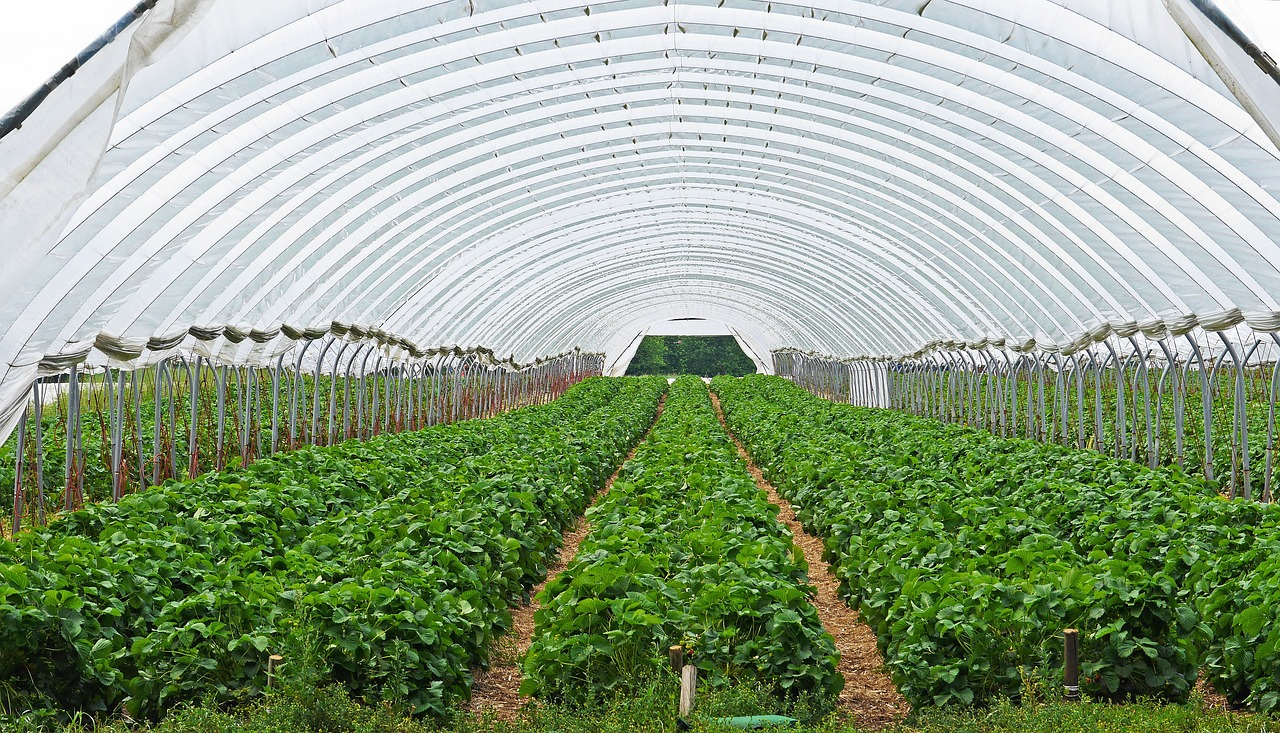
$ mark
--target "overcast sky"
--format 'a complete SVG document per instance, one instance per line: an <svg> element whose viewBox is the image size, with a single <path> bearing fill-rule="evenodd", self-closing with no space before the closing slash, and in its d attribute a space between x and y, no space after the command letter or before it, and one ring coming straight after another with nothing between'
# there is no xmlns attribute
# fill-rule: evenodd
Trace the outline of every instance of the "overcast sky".
<svg viewBox="0 0 1280 733"><path fill-rule="evenodd" d="M12 108L136 4L136 0L0 0L0 74L0 115ZM1258 43L1280 61L1280 0L1217 0ZM1131 0L1112 0L1125 3Z"/></svg>

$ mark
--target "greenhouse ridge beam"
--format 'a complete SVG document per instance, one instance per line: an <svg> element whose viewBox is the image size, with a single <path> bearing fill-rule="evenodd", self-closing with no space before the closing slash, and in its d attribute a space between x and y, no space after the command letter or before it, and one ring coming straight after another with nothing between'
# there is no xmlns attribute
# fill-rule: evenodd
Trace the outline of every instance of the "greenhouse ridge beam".
<svg viewBox="0 0 1280 733"><path fill-rule="evenodd" d="M844 356L903 356L942 342L1032 342L1049 354L1146 323L1280 328L1280 153L1159 0L821 0L817 2L582 0L356 1L158 0L139 22L121 24L76 70L75 83L53 87L20 128L0 139L0 241L21 242L0 277L0 425L10 423L33 378L83 359L127 366L203 351L231 363L267 363L307 338L335 323L426 347L443 344L483 345L521 361L578 348L616 358L648 323L690 314L724 321L762 354L783 347Z"/></svg>

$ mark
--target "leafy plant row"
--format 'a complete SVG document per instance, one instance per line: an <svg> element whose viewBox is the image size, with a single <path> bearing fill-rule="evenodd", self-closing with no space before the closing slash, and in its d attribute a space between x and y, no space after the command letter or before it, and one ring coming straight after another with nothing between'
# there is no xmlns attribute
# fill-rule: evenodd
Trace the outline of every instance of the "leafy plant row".
<svg viewBox="0 0 1280 733"><path fill-rule="evenodd" d="M715 415L705 384L695 377L681 377L671 388L664 412L605 497L587 513L594 528L567 569L543 589L534 639L524 665L523 693L576 702L607 691L631 689L639 679L665 665L667 646L681 642L689 648L705 680L715 687L737 680L760 681L782 696L807 692L832 697L843 685L832 638L823 629L809 598L815 590L807 584L806 565L789 532L777 519L778 510L758 488Z"/></svg>
<svg viewBox="0 0 1280 733"><path fill-rule="evenodd" d="M507 607L527 596L560 542L560 535L649 424L666 385L662 379L591 380L581 383L556 402L495 417L323 448L307 448L192 481L173 482L114 504L93 505L0 546L0 680L11 702L72 712L127 708L135 715L153 716L177 702L212 695L222 700L262 684L267 653L284 651L288 660L307 656L325 678L345 683L356 695L388 695L408 701L418 713L442 714L470 688L469 667L485 661L490 641L511 623Z"/></svg>
<svg viewBox="0 0 1280 733"><path fill-rule="evenodd" d="M1181 700L1204 665L1216 686L1234 700L1265 709L1276 708L1280 679L1270 629L1280 607L1280 563L1275 563L1280 512L1270 506L1223 500L1208 486L1173 467L1154 471L1094 452L995 437L988 433L893 412L831 404L775 378L715 381L731 428L741 436L764 471L800 508L800 518L826 539L848 593L876 632L885 658L904 693L915 705L981 701L996 695L1017 695L1023 674L1060 670L1060 630L1072 626L1082 629L1086 690L1108 698L1141 693Z"/></svg>

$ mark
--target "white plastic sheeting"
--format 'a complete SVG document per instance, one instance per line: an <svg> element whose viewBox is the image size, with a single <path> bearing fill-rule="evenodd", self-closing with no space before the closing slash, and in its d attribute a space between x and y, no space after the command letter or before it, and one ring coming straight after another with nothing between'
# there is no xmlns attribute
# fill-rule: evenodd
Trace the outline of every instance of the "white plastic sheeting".
<svg viewBox="0 0 1280 733"><path fill-rule="evenodd" d="M720 321L695 318L686 318L658 322L647 327L633 337L625 347L604 364L604 373L609 376L623 376L644 339L649 336L728 336L733 338L746 357L750 359L759 373L769 373L773 370L771 350L745 336L728 324Z"/></svg>
<svg viewBox="0 0 1280 733"><path fill-rule="evenodd" d="M202 342L225 358L259 361L292 343L278 329L302 336L350 323L403 347L479 343L522 360L575 347L618 355L648 323L689 315L725 321L751 343L845 355L902 354L942 340L1032 342L1058 350L1111 330L1176 324L1280 326L1280 153L1174 21L1161 0L663 0L270 0L164 0L53 94L21 128L0 140L0 418L11 412L42 361L50 368L82 356L131 360ZM225 327L262 336L226 346Z"/></svg>

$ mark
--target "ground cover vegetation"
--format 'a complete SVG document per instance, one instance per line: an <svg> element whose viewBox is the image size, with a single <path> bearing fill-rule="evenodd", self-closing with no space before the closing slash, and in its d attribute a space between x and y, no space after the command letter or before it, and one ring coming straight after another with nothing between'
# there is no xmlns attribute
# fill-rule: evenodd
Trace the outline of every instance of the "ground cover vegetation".
<svg viewBox="0 0 1280 733"><path fill-rule="evenodd" d="M1269 711L1280 705L1277 617L1280 612L1280 510L1270 505L1222 499L1215 487L1174 467L1153 470L1095 452L1014 439L892 411L859 408L819 399L778 378L713 381L729 423L765 474L794 505L805 526L822 535L849 597L875 632L888 666L904 695L916 706L980 703L1019 695L1028 677L1061 675L1061 629L1081 629L1084 687L1090 695L1108 700L1146 696L1176 701L1186 700L1200 669L1231 702Z"/></svg>
<svg viewBox="0 0 1280 733"><path fill-rule="evenodd" d="M605 496L586 513L593 527L571 564L543 589L532 646L525 660L523 692L575 704L623 691L632 691L666 665L668 646L683 643L700 669L701 685L713 689L743 682L764 684L779 698L807 694L828 699L842 687L834 645L811 604L804 560L777 516L778 509L757 486L717 418L704 382L695 377L681 377L672 385L663 414Z"/></svg>
<svg viewBox="0 0 1280 733"><path fill-rule="evenodd" d="M174 704L204 699L214 704L256 695L264 684L267 655L276 652L314 668L314 685L335 682L362 699L400 699L407 713L444 717L468 691L471 666L484 663L492 639L510 624L508 606L524 601L561 542L561 535L648 427L667 383L660 378L596 379L575 386L560 400L503 415L322 448L305 448L188 481L172 482L109 504L94 504L0 544L0 704L11 715L50 720L125 710L135 719L155 719Z"/></svg>
<svg viewBox="0 0 1280 733"><path fill-rule="evenodd" d="M1247 482L1254 497L1263 497L1267 487L1266 474L1269 426L1273 421L1271 393L1272 368L1255 366L1245 370L1240 386L1229 368L1201 370L1179 368L1177 377L1173 371L1131 364L1119 374L1112 368L1096 379L1086 367L1064 368L1061 374L1048 369L1035 378L1028 372L1019 373L1012 392L1007 378L936 372L926 401L930 409L938 409L938 389L952 378L964 403L948 407L961 420L1001 435L1028 437L1026 414L1029 403L1053 416L1045 425L1038 425L1038 439L1070 447L1098 449L1124 459L1148 465L1182 465L1187 472L1202 475L1207 461L1217 482L1241 491ZM1243 473L1243 455L1232 435L1243 431L1248 435L1250 470L1247 480ZM890 390L901 393L911 392L911 385L901 373L889 372ZM1204 421L1206 404L1211 419L1207 454ZM1237 391L1245 409L1236 424ZM1124 431L1117 431L1117 413L1124 415ZM1177 425L1183 423L1180 459ZM1177 398L1176 383L1186 392ZM1124 385L1123 397L1116 381ZM847 382L837 386L847 392Z"/></svg>
<svg viewBox="0 0 1280 733"><path fill-rule="evenodd" d="M157 725L133 725L118 721L95 730L99 733L332 733L339 731L370 733L669 733L675 728L676 684L673 676L653 680L627 693L577 704L543 704L529 707L520 718L510 722L486 715L460 715L442 724L410 716L391 703L360 703L339 686L319 686L289 677L281 687L229 710L209 702L175 710ZM1213 708L1195 696L1187 704L1173 705L1146 701L1123 705L1089 702L1040 701L1026 695L1018 706L1002 699L983 709L932 708L920 711L910 719L881 733L1061 733L1065 731L1105 731L1109 733L1151 733L1155 731L1177 731L1181 733L1267 733L1276 730L1277 720L1264 715L1244 715ZM765 689L740 686L704 692L689 723L697 733L728 733L732 729L714 722L719 716L784 713L807 720L792 730L802 733L866 733L867 729L851 721L832 716L810 720L812 709L802 704L783 706ZM61 733L88 733L88 728L75 725L59 729ZM31 728L10 727L3 730L25 733Z"/></svg>
<svg viewBox="0 0 1280 733"><path fill-rule="evenodd" d="M118 409L125 418L122 430L120 469L123 493L131 493L169 478L190 478L193 466L198 475L314 443L341 442L359 430L366 435L407 429L402 411L407 396L396 397L385 374L372 372L363 380L282 373L278 396L273 390L269 371L249 368L201 369L196 376L176 367L165 373L173 389L159 389L154 379L155 370L127 373L124 390L117 389L114 374L108 381L100 371L80 376L79 447L82 455L74 456L69 477L65 468L69 412L66 380L42 382L43 394L39 451L45 469L38 482L36 468L37 424L31 407L23 431L23 483L27 497L22 526L38 523L37 495L43 490L45 515L54 515L65 507L112 499L112 409ZM456 415L470 414L478 398L456 384L456 378L448 373L423 376L419 391L432 422L451 422ZM7 532L11 525L20 431L16 430L0 446L0 532ZM244 423L245 407L253 404L251 424ZM119 404L114 406L110 391L115 389ZM66 495L69 478L73 486L70 498ZM276 414L275 439L270 416ZM295 405L296 419L290 419L291 404ZM369 414L377 405L378 419ZM354 415L357 404L366 410ZM242 441L248 451L240 456ZM330 421L330 403L336 408Z"/></svg>

